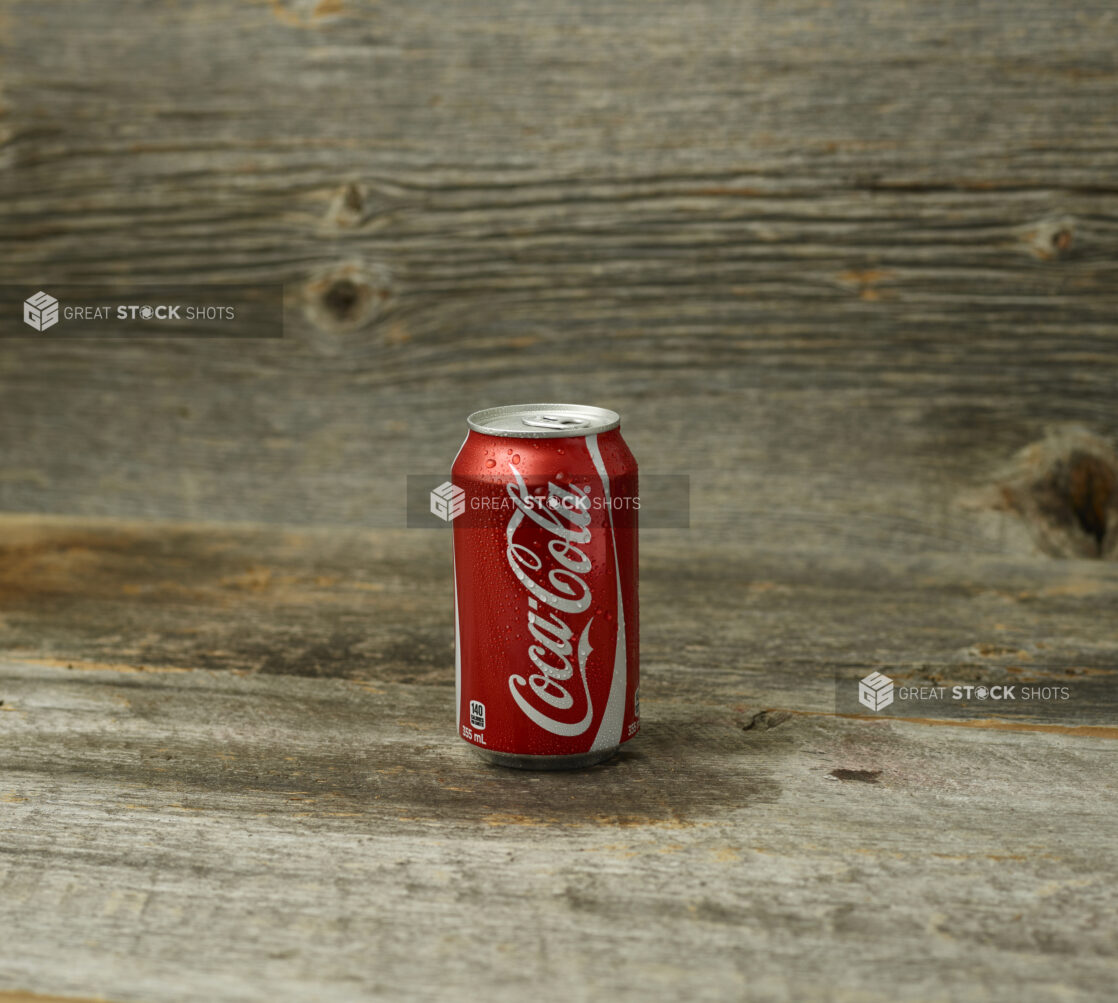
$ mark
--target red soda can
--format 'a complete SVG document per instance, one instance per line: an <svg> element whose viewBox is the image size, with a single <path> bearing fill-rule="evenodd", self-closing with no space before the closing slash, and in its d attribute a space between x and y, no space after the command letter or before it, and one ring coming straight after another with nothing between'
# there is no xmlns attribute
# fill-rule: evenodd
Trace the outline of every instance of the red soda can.
<svg viewBox="0 0 1118 1003"><path fill-rule="evenodd" d="M621 435L619 414L602 408L566 404L527 404L492 408L469 415L467 437L452 466L457 514L453 523L455 598L457 726L459 735L489 763L523 768L556 769L585 767L608 759L639 730L638 573L637 515L639 508L637 464Z"/></svg>

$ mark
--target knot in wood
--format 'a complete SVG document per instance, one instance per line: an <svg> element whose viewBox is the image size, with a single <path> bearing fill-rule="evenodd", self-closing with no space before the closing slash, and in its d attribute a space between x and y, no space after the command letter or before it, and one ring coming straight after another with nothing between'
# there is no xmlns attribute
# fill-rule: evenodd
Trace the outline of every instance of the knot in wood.
<svg viewBox="0 0 1118 1003"><path fill-rule="evenodd" d="M1075 225L1073 219L1066 217L1044 219L1025 232L1026 241L1035 256L1044 260L1051 260L1068 257L1073 245Z"/></svg>
<svg viewBox="0 0 1118 1003"><path fill-rule="evenodd" d="M1015 460L1013 469L1001 485L1002 502L1023 519L1040 548L1051 556L1066 557L1114 558L1118 552L1118 458L1105 440L1077 426L1049 431L1046 438L1021 451Z"/></svg>
<svg viewBox="0 0 1118 1003"><path fill-rule="evenodd" d="M369 217L368 200L368 192L364 185L351 181L339 190L332 201L328 215L328 222L339 228L348 229L360 226Z"/></svg>
<svg viewBox="0 0 1118 1003"><path fill-rule="evenodd" d="M338 334L351 332L367 326L379 317L392 297L391 276L385 268L357 263L347 263L310 279L305 288L304 304L307 317L316 328L325 332Z"/></svg>

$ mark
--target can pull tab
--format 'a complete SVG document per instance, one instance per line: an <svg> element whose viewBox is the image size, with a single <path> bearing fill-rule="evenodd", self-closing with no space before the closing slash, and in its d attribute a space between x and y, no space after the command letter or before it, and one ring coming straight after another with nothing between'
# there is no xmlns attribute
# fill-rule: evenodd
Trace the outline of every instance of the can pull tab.
<svg viewBox="0 0 1118 1003"><path fill-rule="evenodd" d="M537 428L566 430L584 427L590 423L588 418L575 415L550 412L546 412L524 417L521 420L524 425Z"/></svg>

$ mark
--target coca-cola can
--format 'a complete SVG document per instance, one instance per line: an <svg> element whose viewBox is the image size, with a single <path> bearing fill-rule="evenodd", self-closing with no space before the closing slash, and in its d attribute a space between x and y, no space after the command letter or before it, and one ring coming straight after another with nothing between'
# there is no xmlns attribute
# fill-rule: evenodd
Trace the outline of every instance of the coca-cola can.
<svg viewBox="0 0 1118 1003"><path fill-rule="evenodd" d="M590 406L546 403L494 407L468 416L469 432L452 466L457 514L453 521L457 732L484 760L500 765L537 769L581 768L606 760L639 731L637 463L620 434L618 413Z"/></svg>

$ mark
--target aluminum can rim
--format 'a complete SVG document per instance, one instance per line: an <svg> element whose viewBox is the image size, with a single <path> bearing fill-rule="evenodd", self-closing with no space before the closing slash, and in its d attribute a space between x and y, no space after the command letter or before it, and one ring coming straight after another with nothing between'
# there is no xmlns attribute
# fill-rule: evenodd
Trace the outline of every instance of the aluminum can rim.
<svg viewBox="0 0 1118 1003"><path fill-rule="evenodd" d="M470 414L466 421L471 430L488 436L522 438L560 438L581 437L598 434L619 428L621 419L617 412L595 406L561 403L530 403L508 405L481 410Z"/></svg>

